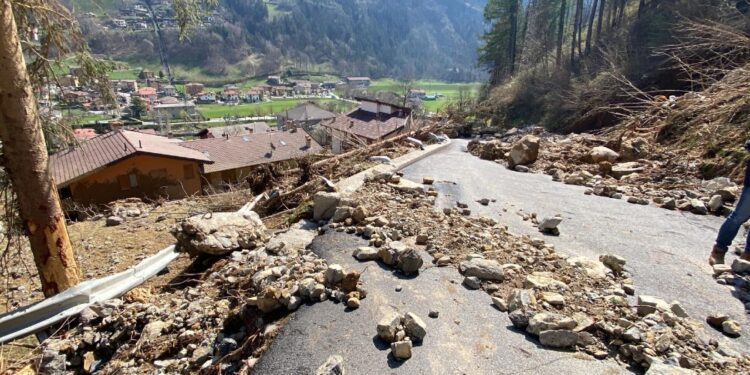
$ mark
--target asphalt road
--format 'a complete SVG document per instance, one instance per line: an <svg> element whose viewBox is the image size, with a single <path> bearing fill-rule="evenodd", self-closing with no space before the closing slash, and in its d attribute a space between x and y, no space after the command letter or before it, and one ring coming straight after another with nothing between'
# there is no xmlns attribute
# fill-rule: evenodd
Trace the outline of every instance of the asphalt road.
<svg viewBox="0 0 750 375"><path fill-rule="evenodd" d="M489 296L481 291L470 291L461 286L461 277L454 268L425 268L417 278L405 279L372 262L359 264L350 253L365 242L357 237L337 232L330 232L313 240L312 249L331 263L339 263L347 269L363 270L362 278L369 293L358 310L348 311L343 305L327 302L302 307L283 328L269 350L255 366L253 374L310 374L332 354L343 355L346 372L352 374L616 374L631 372L613 360L599 361L578 354L544 349L524 334L513 330L507 316L493 308ZM423 176L436 177L440 206L454 205L456 201L467 202L474 213L493 217L510 227L511 232L539 237L537 230L515 213L520 210L535 212L540 216L561 214L565 219L561 226L561 237L544 237L562 253L595 257L603 253L617 253L628 259L628 268L634 276L637 293L658 296L668 301L679 300L691 316L701 320L710 312L722 310L747 326L748 321L743 306L728 287L715 284L705 260L722 219L669 211L653 207L631 205L624 201L583 195L584 188L554 182L547 176L512 172L495 163L481 160L463 152L467 141L455 140L450 147L405 169L406 177L419 182ZM389 308L404 312L413 311L428 324L428 334L423 344L414 348L412 359L401 363L389 357L389 350L376 338L375 325ZM742 351L748 352L750 332L746 328L742 339L730 340L715 332L715 337ZM482 198L498 199L486 207L473 202ZM426 317L431 309L441 312L438 320ZM403 286L402 292L395 292L396 286Z"/></svg>
<svg viewBox="0 0 750 375"><path fill-rule="evenodd" d="M543 237L535 227L521 218L520 211L535 213L540 217L562 214L564 221L560 226L561 236L544 236L545 240L555 245L558 252L595 258L604 253L619 254L628 260L627 268L633 275L637 294L654 295L669 302L676 300L681 302L690 316L699 320L716 311L728 314L744 326L742 339L733 340L716 333L716 337L745 352L750 352L750 321L742 303L734 294L734 288L717 284L712 277L707 258L723 219L711 216L701 216L649 206L632 205L623 200L584 195L585 188L552 181L550 176L514 172L496 163L479 159L465 152L467 140L455 140L449 148L405 169L405 177L419 182L423 176L434 176L440 194L437 202L440 207L454 205L456 201L467 202L473 214L490 216L507 225L512 233ZM498 199L488 206L482 206L474 201L483 198ZM742 230L736 241L744 243ZM730 264L735 255L728 255L727 260Z"/></svg>
<svg viewBox="0 0 750 375"><path fill-rule="evenodd" d="M339 354L344 358L344 367L347 374L489 374L620 374L626 370L614 361L599 361L575 353L545 350L523 333L513 330L507 315L492 307L490 298L484 291L470 291L461 286L462 279L455 268L426 268L416 278L405 278L381 267L375 262L360 263L351 256L352 250L367 243L362 239L339 232L330 232L315 239L311 245L314 251L332 263L339 263L347 269L363 270L362 280L369 294L358 310L348 311L343 304L325 302L303 307L295 313L254 368L253 374L311 375L330 355ZM389 357L389 348L376 337L376 324L388 310L417 313L426 323L428 333L421 346L415 346L411 360L401 362ZM437 319L428 318L429 310L436 310L440 313ZM396 292L396 286L402 286L402 292ZM426 252L425 264L429 264Z"/></svg>

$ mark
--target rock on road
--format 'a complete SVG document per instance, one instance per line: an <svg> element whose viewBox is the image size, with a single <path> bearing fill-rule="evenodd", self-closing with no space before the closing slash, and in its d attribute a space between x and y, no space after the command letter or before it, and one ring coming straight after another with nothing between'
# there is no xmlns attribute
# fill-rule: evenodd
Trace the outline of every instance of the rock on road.
<svg viewBox="0 0 750 375"><path fill-rule="evenodd" d="M326 303L304 306L292 316L253 370L253 374L311 374L332 355L342 355L347 374L609 374L630 373L629 369L612 360L600 361L575 353L545 349L522 333L513 330L507 315L496 310L485 292L468 290L461 285L462 278L454 267L425 267L417 278L403 278L373 263L358 263L350 253L366 241L350 235L331 231L313 240L311 247L331 264L338 263L349 269L363 271L362 279L369 294L359 309L348 312L342 304ZM722 219L669 211L650 206L635 206L619 200L583 195L584 188L554 182L547 176L513 172L498 164L478 159L463 151L467 141L455 140L451 146L405 169L405 177L418 182L425 176L435 177L439 207L454 206L456 201L468 202L473 214L490 216L507 225L513 233L542 237L535 226L522 220L516 211L535 212L541 217L559 214L564 217L560 237L543 237L562 253L597 258L599 254L612 253L624 256L635 281L636 293L654 295L669 301L679 300L693 319L702 320L713 311L725 312L747 326L748 322L742 303L732 295L732 290L713 281L706 257ZM411 360L400 362L390 357L388 348L376 339L375 326L386 311L415 312L427 323L427 335L423 344L415 347ZM719 340L729 342L735 349L748 352L750 332L745 328L742 339L730 340L707 328ZM497 199L486 207L474 201L483 198ZM427 318L429 310L439 310L439 319ZM425 264L431 264L425 252Z"/></svg>

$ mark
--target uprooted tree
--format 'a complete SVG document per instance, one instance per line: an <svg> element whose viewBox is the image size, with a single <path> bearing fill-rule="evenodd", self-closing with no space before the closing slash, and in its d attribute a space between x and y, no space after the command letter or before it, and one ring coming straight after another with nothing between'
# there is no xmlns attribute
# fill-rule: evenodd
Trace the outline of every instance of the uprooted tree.
<svg viewBox="0 0 750 375"><path fill-rule="evenodd" d="M106 75L107 67L91 57L74 16L66 7L56 0L0 0L0 74L0 140L2 144L2 165L9 177L16 198L18 211L29 240L41 281L43 293L47 298L79 283L79 271L67 230L64 214L53 178L48 167L48 154L45 133L57 125L45 123L39 114L35 92L45 86L53 85L56 80L54 66L72 54L81 68L83 81L101 92L105 99L112 99ZM207 5L213 5L214 0L175 0L173 4L183 38L199 18L200 9ZM42 35L35 34L34 29L38 29Z"/></svg>

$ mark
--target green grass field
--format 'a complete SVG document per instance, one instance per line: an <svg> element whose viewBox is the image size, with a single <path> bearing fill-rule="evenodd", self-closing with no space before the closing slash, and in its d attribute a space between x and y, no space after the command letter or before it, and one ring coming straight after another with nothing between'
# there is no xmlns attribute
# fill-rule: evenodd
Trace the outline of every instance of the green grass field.
<svg viewBox="0 0 750 375"><path fill-rule="evenodd" d="M201 104L197 105L197 111L201 113L203 117L211 119L222 118L225 116L250 117L269 116L294 107L307 100L301 99L281 99L268 102L235 105L213 104ZM333 99L321 99L312 101L326 109L333 106L336 111L343 112L353 107L353 104Z"/></svg>
<svg viewBox="0 0 750 375"><path fill-rule="evenodd" d="M444 96L434 101L423 101L423 105L427 111L436 112L444 108L454 99L460 96L462 92L468 95L476 96L482 83L452 83L430 80L421 80L411 82L409 86L415 89L421 89L426 91L427 95L442 95ZM400 95L404 95L404 84L394 79L379 79L373 81L368 91L372 93L376 93L382 91L387 91L396 93Z"/></svg>

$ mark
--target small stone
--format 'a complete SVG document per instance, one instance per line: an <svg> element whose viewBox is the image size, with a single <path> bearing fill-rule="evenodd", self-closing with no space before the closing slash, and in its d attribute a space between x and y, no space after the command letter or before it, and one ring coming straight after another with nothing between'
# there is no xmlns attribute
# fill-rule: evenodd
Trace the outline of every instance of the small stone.
<svg viewBox="0 0 750 375"><path fill-rule="evenodd" d="M339 355L333 355L328 358L325 363L316 370L315 375L344 375L343 361L343 357Z"/></svg>
<svg viewBox="0 0 750 375"><path fill-rule="evenodd" d="M398 258L398 267L403 273L408 274L417 273L423 264L423 259L416 250L411 248L401 252Z"/></svg>
<svg viewBox="0 0 750 375"><path fill-rule="evenodd" d="M489 205L490 201L488 198L483 198L477 201L480 205L487 206Z"/></svg>
<svg viewBox="0 0 750 375"><path fill-rule="evenodd" d="M347 306L352 309L356 309L360 307L360 300L357 298L352 297L347 300Z"/></svg>
<svg viewBox="0 0 750 375"><path fill-rule="evenodd" d="M742 329L739 323L733 320L727 320L722 323L721 328L722 326L722 332L726 334L727 336L735 338L740 336Z"/></svg>
<svg viewBox="0 0 750 375"><path fill-rule="evenodd" d="M404 328L408 336L414 341L419 342L423 340L427 333L426 330L426 325L415 313L407 312L404 318Z"/></svg>
<svg viewBox="0 0 750 375"><path fill-rule="evenodd" d="M578 341L578 334L568 330L549 330L543 331L539 334L539 339L541 344L548 347L557 348L566 348L575 346Z"/></svg>
<svg viewBox="0 0 750 375"><path fill-rule="evenodd" d="M732 272L732 267L728 265L724 264L715 264L713 267L713 273L714 277L717 277L723 274L730 273Z"/></svg>
<svg viewBox="0 0 750 375"><path fill-rule="evenodd" d="M610 268L613 272L620 273L624 270L624 265L625 267L626 262L625 258L617 255L611 254L604 254L599 257L600 262L602 262L606 267Z"/></svg>
<svg viewBox="0 0 750 375"><path fill-rule="evenodd" d="M506 312L508 311L508 307L505 300L499 297L493 296L492 298L493 304L498 310L502 312Z"/></svg>
<svg viewBox="0 0 750 375"><path fill-rule="evenodd" d="M432 185L434 182L435 181L433 177L429 177L425 176L424 178L423 176L423 184L428 185Z"/></svg>
<svg viewBox="0 0 750 375"><path fill-rule="evenodd" d="M542 300L548 303L553 306L557 307L561 307L565 305L565 300L564 298L561 294L552 292L542 292Z"/></svg>
<svg viewBox="0 0 750 375"><path fill-rule="evenodd" d="M379 255L378 250L372 247L358 247L352 254L357 260L362 261L370 261L379 259Z"/></svg>
<svg viewBox="0 0 750 375"><path fill-rule="evenodd" d="M710 314L706 319L706 322L713 327L719 329L721 329L724 322L730 319L727 315L720 313Z"/></svg>
<svg viewBox="0 0 750 375"><path fill-rule="evenodd" d="M655 297L644 295L642 295L637 297L637 311L639 316L645 316L655 312L658 310L669 311L670 306L664 301Z"/></svg>
<svg viewBox="0 0 750 375"><path fill-rule="evenodd" d="M678 301L673 301L670 305L670 311L680 318L687 318L689 317L687 313Z"/></svg>
<svg viewBox="0 0 750 375"><path fill-rule="evenodd" d="M540 232L553 235L559 235L559 231L558 226L563 220L563 218L559 216L544 218L539 225L538 228Z"/></svg>
<svg viewBox="0 0 750 375"><path fill-rule="evenodd" d="M476 290L481 288L481 282L478 277L472 276L467 276L469 277L465 277L463 281L463 285L472 290Z"/></svg>
<svg viewBox="0 0 750 375"><path fill-rule="evenodd" d="M412 354L412 341L398 341L391 344L391 352L394 358L401 360L405 360L411 358Z"/></svg>
<svg viewBox="0 0 750 375"><path fill-rule="evenodd" d="M527 331L535 335L539 335L542 331L553 330L573 330L577 325L576 321L564 315L553 313L542 312L535 315L529 320L529 326L527 327Z"/></svg>
<svg viewBox="0 0 750 375"><path fill-rule="evenodd" d="M122 217L116 216L108 216L106 220L105 224L107 227L116 226L123 224L124 220Z"/></svg>
<svg viewBox="0 0 750 375"><path fill-rule="evenodd" d="M636 343L640 342L642 339L642 335L640 330L636 326L632 326L624 332L623 331L622 338L625 340L629 342Z"/></svg>
<svg viewBox="0 0 750 375"><path fill-rule="evenodd" d="M397 292L401 292L403 289L404 288L400 285L398 285L395 287L395 291Z"/></svg>
<svg viewBox="0 0 750 375"><path fill-rule="evenodd" d="M512 323L515 328L520 329L525 329L528 327L530 319L530 313L526 312L519 309L511 312L508 316Z"/></svg>
<svg viewBox="0 0 750 375"><path fill-rule="evenodd" d="M750 261L747 261L736 257L731 266L732 273L733 272L739 274L750 274Z"/></svg>
<svg viewBox="0 0 750 375"><path fill-rule="evenodd" d="M722 196L717 194L718 195L713 195L710 199L708 203L708 207L711 212L718 212L722 207L724 202Z"/></svg>
<svg viewBox="0 0 750 375"><path fill-rule="evenodd" d="M460 269L464 276L475 276L482 280L502 281L504 278L504 271L501 265L496 261L479 258L475 258L460 264Z"/></svg>
<svg viewBox="0 0 750 375"><path fill-rule="evenodd" d="M528 173L530 172L530 168L524 165L516 165L513 169L517 172L524 173Z"/></svg>
<svg viewBox="0 0 750 375"><path fill-rule="evenodd" d="M399 326L401 322L401 317L394 312L390 312L385 316L380 321L377 326L377 333L380 339L386 342L390 343L395 341L396 335Z"/></svg>
<svg viewBox="0 0 750 375"><path fill-rule="evenodd" d="M342 266L337 264L333 264L326 269L325 276L326 283L330 285L334 285L339 283L343 280L344 276L344 270Z"/></svg>
<svg viewBox="0 0 750 375"><path fill-rule="evenodd" d="M435 319L439 317L439 311L435 310L430 310L428 314L428 317Z"/></svg>

